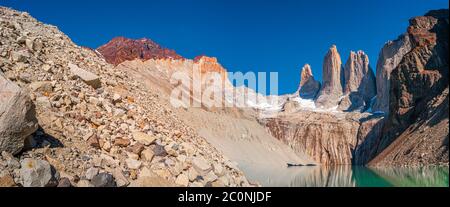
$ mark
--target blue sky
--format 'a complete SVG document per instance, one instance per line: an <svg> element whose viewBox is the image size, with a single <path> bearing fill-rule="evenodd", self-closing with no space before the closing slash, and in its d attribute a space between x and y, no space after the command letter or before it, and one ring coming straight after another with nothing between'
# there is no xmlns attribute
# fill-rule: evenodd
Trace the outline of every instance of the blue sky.
<svg viewBox="0 0 450 207"><path fill-rule="evenodd" d="M59 1L41 0L37 1L23 0L0 0L0 5L28 12L40 21L57 26L77 44L95 48L107 42L115 36L124 36L132 38L148 37L164 46L175 50L184 57L192 58L200 54L217 57L222 65L230 71L279 71L279 90L281 94L294 92L298 87L301 67L306 63L311 64L315 78L321 80L323 58L330 46L336 44L344 64L347 59L350 51L363 50L369 55L371 65L374 70L380 49L386 41L395 39L405 31L410 17L422 15L431 9L448 8L447 0L326 0L273 0L249 0L245 1L231 0L224 1L192 0L162 0L140 1L135 0L119 1L71 0Z"/></svg>

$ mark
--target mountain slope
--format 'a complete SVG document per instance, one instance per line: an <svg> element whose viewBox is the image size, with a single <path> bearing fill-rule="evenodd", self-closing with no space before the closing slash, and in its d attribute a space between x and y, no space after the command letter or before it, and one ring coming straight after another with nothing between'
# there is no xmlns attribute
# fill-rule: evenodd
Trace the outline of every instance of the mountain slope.
<svg viewBox="0 0 450 207"><path fill-rule="evenodd" d="M70 39L55 27L38 22L27 13L0 7L0 64L5 76L23 88L28 88L36 109L39 128L27 141L27 147L16 157L4 152L0 160L0 177L13 177L14 185L31 186L52 186L60 184L76 186L174 186L250 186L242 172L195 131L176 116L172 109L158 99L158 93L147 90L144 84L130 77L125 72L116 69L92 51L75 45ZM50 166L58 172L50 171Z"/></svg>

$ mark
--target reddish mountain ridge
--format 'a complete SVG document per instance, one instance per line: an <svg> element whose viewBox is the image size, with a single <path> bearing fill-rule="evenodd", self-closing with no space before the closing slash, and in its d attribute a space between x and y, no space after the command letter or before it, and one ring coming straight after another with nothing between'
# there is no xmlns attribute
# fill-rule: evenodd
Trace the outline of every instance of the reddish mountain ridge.
<svg viewBox="0 0 450 207"><path fill-rule="evenodd" d="M116 65L128 60L140 59L144 60L153 59L163 59L167 58L176 59L183 59L183 57L177 54L174 50L168 49L163 47L151 40L146 38L142 38L136 40L123 37L114 38L106 44L99 47L97 51L104 56L105 60L109 63Z"/></svg>

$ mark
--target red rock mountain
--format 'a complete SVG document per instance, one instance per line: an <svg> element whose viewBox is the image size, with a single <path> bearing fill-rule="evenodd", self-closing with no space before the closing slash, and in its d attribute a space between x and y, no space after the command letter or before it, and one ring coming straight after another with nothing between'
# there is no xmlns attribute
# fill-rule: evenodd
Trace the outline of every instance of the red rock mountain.
<svg viewBox="0 0 450 207"><path fill-rule="evenodd" d="M174 50L168 49L163 47L151 40L146 38L142 38L136 40L123 37L116 37L106 44L101 46L96 50L103 55L107 62L116 65L128 60L140 59L144 60L153 59L160 59L167 58L178 59L182 59L183 57L177 54Z"/></svg>

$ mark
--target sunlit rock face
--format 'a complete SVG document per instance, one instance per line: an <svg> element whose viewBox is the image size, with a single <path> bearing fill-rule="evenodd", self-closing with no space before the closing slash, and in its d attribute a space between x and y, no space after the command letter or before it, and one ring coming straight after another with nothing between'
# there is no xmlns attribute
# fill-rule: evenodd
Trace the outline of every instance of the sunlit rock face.
<svg viewBox="0 0 450 207"><path fill-rule="evenodd" d="M338 105L340 98L343 94L343 89L342 85L343 81L342 70L342 66L341 58L335 45L333 45L328 51L324 59L323 66L323 80L322 87L315 101L317 107L324 108L330 108Z"/></svg>
<svg viewBox="0 0 450 207"><path fill-rule="evenodd" d="M377 92L376 101L373 107L373 111L381 111L387 114L389 111L389 98L390 80L390 76L393 69L397 67L400 62L405 54L411 51L412 48L409 35L407 34L403 34L396 40L387 42L383 47L380 52L376 68L376 80Z"/></svg>
<svg viewBox="0 0 450 207"><path fill-rule="evenodd" d="M174 51L163 47L151 40L146 38L142 38L136 40L123 37L116 37L106 44L99 47L97 50L105 59L109 63L116 65L128 60L141 59L141 60L156 59L163 59L167 58L176 59L181 59L183 58Z"/></svg>

